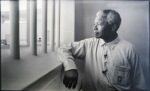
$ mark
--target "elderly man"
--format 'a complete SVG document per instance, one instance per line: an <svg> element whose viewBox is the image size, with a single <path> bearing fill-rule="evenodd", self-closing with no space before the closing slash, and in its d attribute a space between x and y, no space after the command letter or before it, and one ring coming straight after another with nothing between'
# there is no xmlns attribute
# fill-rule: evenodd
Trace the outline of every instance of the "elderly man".
<svg viewBox="0 0 150 91"><path fill-rule="evenodd" d="M75 88L77 83L78 77L77 67L76 66L74 62L75 58L83 58L85 59L84 70L84 76L82 80L82 91L146 91L145 88L145 82L138 55L137 54L132 44L124 40L121 40L118 35L117 32L121 22L121 18L118 12L117 12L113 10L102 10L104 11L99 11L96 15L96 17L94 23L94 31L95 37L82 40L78 42L74 42L64 47L59 50L60 55L60 59L63 64L65 72L64 73L64 77L63 81L64 85L68 88Z"/></svg>

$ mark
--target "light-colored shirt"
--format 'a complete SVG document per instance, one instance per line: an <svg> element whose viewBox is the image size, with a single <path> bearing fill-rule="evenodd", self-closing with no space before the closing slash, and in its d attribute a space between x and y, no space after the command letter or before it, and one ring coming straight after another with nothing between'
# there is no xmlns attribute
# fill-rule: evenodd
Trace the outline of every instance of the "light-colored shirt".
<svg viewBox="0 0 150 91"><path fill-rule="evenodd" d="M59 53L60 57L59 57L61 62L62 62L65 69L65 71L72 69L77 69L77 68L74 61L76 58L81 58L85 59L84 64L84 76L82 80L82 86L83 91L146 91L145 82L139 58L132 44L124 40L121 40L118 36L116 39L108 43L105 43L103 39L93 38L85 39L78 42L74 42L64 47L60 48Z"/></svg>

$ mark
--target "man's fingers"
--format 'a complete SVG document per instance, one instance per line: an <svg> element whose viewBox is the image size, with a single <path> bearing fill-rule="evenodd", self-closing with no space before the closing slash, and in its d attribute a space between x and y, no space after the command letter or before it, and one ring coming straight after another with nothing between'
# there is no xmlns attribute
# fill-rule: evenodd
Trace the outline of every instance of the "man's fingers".
<svg viewBox="0 0 150 91"><path fill-rule="evenodd" d="M68 87L69 81L69 79L65 77L64 76L63 83L66 87Z"/></svg>
<svg viewBox="0 0 150 91"><path fill-rule="evenodd" d="M74 89L76 87L77 83L77 79L70 79L65 77L63 80L63 85L64 83L65 87L70 88L68 89L73 88Z"/></svg>
<svg viewBox="0 0 150 91"><path fill-rule="evenodd" d="M70 89L72 87L73 81L72 79L65 77L64 78L63 83L65 86L66 87Z"/></svg>
<svg viewBox="0 0 150 91"><path fill-rule="evenodd" d="M64 81L63 84L64 82L65 87L67 87L68 83Z"/></svg>
<svg viewBox="0 0 150 91"><path fill-rule="evenodd" d="M71 88L75 88L77 83L78 75L77 70L72 69L72 70L65 71L63 82L63 83L66 87L70 89Z"/></svg>
<svg viewBox="0 0 150 91"><path fill-rule="evenodd" d="M66 88L70 88L68 89L73 88L74 90L75 86L76 88L77 82L75 79L74 81L70 79L71 80L67 79L64 79L63 82Z"/></svg>
<svg viewBox="0 0 150 91"><path fill-rule="evenodd" d="M69 82L67 87L70 89L72 86L72 82L70 82L70 84Z"/></svg>
<svg viewBox="0 0 150 91"><path fill-rule="evenodd" d="M77 83L77 81L73 81L75 82L71 81L69 82L68 82L66 87L70 89L71 88L75 89L74 88L76 87Z"/></svg>
<svg viewBox="0 0 150 91"><path fill-rule="evenodd" d="M73 83L72 88L74 89L75 88L77 84L77 80Z"/></svg>

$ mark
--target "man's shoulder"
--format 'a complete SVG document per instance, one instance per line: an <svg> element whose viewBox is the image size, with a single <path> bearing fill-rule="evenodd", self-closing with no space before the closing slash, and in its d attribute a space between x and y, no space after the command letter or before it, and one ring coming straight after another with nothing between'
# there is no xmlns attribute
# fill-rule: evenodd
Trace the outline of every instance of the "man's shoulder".
<svg viewBox="0 0 150 91"><path fill-rule="evenodd" d="M129 41L121 39L119 43L119 44L122 48L129 49L130 49L130 50L135 48L133 44Z"/></svg>
<svg viewBox="0 0 150 91"><path fill-rule="evenodd" d="M120 43L127 46L133 46L133 44L129 41L122 39L120 39Z"/></svg>

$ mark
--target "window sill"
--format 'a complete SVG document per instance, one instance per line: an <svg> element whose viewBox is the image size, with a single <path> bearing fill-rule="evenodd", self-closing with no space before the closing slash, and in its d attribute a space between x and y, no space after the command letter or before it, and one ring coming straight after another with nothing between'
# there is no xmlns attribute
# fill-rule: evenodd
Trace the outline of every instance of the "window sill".
<svg viewBox="0 0 150 91"><path fill-rule="evenodd" d="M30 53L24 53L20 60L14 60L10 58L6 57L3 57L4 54L2 53L1 70L2 74L1 75L1 89L4 90L21 90L27 87L42 77L47 74L60 65L59 61L56 59L56 55L55 53L41 54L37 56L30 55L32 54Z"/></svg>

